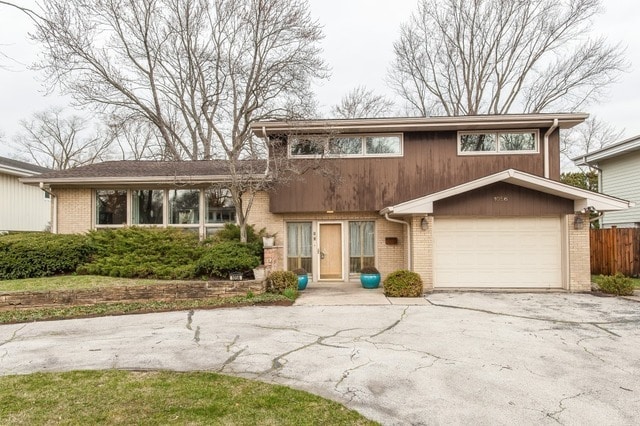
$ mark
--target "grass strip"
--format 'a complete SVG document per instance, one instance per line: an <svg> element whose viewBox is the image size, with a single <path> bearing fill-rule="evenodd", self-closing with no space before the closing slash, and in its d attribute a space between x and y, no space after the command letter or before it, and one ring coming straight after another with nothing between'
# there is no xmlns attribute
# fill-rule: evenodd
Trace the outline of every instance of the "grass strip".
<svg viewBox="0 0 640 426"><path fill-rule="evenodd" d="M110 370L106 371L77 371L61 373L40 373L25 375L0 377L0 423L16 425L51 424L168 425L176 424L209 425L376 425L358 413L339 404L309 393L285 387L207 372L193 372L185 373L161 371L143 372Z"/></svg>
<svg viewBox="0 0 640 426"><path fill-rule="evenodd" d="M292 299L276 294L267 293L258 295L239 296L227 298L216 298L170 301L153 301L135 302L101 303L83 306L53 307L31 308L0 311L0 323L17 323L50 320L116 315L171 311L193 309L202 309L238 306L267 305L276 304L281 305L292 304Z"/></svg>

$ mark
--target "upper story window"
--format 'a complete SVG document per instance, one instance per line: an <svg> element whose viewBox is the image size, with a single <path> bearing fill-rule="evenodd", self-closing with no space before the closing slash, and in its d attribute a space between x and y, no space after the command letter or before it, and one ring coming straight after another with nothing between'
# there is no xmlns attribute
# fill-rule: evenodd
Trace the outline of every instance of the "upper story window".
<svg viewBox="0 0 640 426"><path fill-rule="evenodd" d="M506 130L504 131L478 132L458 132L458 153L462 155L493 154L516 154L535 153L539 152L538 135L538 130L530 130L518 131Z"/></svg>
<svg viewBox="0 0 640 426"><path fill-rule="evenodd" d="M322 156L333 157L358 157L379 156L384 157L403 156L403 139L401 135L350 135L343 136L320 138L291 138L289 145L289 153L291 157L310 158L314 158Z"/></svg>

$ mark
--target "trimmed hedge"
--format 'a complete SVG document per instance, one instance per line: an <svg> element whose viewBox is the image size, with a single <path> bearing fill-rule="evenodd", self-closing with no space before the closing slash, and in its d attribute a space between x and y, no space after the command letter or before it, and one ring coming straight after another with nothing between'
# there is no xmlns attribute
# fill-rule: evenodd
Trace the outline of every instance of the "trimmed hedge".
<svg viewBox="0 0 640 426"><path fill-rule="evenodd" d="M89 261L77 269L77 273L132 278L183 279L195 278L198 259L205 253L206 247L199 242L198 235L175 228L160 228L129 227L125 228L96 230L89 233L89 239L95 253Z"/></svg>
<svg viewBox="0 0 640 426"><path fill-rule="evenodd" d="M81 235L64 235L45 233L18 233L0 236L0 280L34 278L74 272L79 265L87 261L94 250L87 236Z"/></svg>
<svg viewBox="0 0 640 426"><path fill-rule="evenodd" d="M383 283L385 296L392 297L419 297L423 295L423 283L420 276L414 272L406 270L398 270L388 275Z"/></svg>
<svg viewBox="0 0 640 426"><path fill-rule="evenodd" d="M261 261L260 257L256 256L253 248L247 244L234 241L225 241L216 244L201 257L197 263L196 271L198 275L205 275L228 279L231 272L239 272L243 273L252 269L259 265Z"/></svg>

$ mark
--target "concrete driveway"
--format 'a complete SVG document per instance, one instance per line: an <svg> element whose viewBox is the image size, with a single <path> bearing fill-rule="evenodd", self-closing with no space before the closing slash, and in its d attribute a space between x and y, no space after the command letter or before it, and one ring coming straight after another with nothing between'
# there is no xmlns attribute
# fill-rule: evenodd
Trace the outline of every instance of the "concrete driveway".
<svg viewBox="0 0 640 426"><path fill-rule="evenodd" d="M636 424L640 423L640 304L629 300L565 294L441 293L427 296L425 305L309 306L248 308L138 315L0 326L0 371L1 375L80 369L142 369L209 370L292 386L334 399L383 424Z"/></svg>

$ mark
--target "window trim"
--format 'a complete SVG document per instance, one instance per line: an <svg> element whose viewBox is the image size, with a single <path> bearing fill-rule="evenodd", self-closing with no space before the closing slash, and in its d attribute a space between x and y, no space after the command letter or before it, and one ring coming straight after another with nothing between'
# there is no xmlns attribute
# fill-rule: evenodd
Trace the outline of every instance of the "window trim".
<svg viewBox="0 0 640 426"><path fill-rule="evenodd" d="M331 136L323 136L319 137L312 135L307 136L310 139L317 139L323 141L323 154L303 155L296 155L292 154L292 145L287 138L287 154L289 159L313 159L326 158L339 159L362 158L382 158L391 157L395 158L404 156L404 133L359 133L357 134L339 134ZM400 148L399 153L366 154L366 137L398 137ZM361 138L362 153L358 154L333 154L329 153L329 143L332 138Z"/></svg>
<svg viewBox="0 0 640 426"><path fill-rule="evenodd" d="M457 131L457 156L475 156L498 155L523 155L540 154L540 134L539 129L497 129L499 130L471 131ZM496 139L496 149L491 151L462 151L461 146L461 135L474 135L476 134L493 134ZM535 141L535 146L534 150L500 150L500 134L527 134L533 132Z"/></svg>

